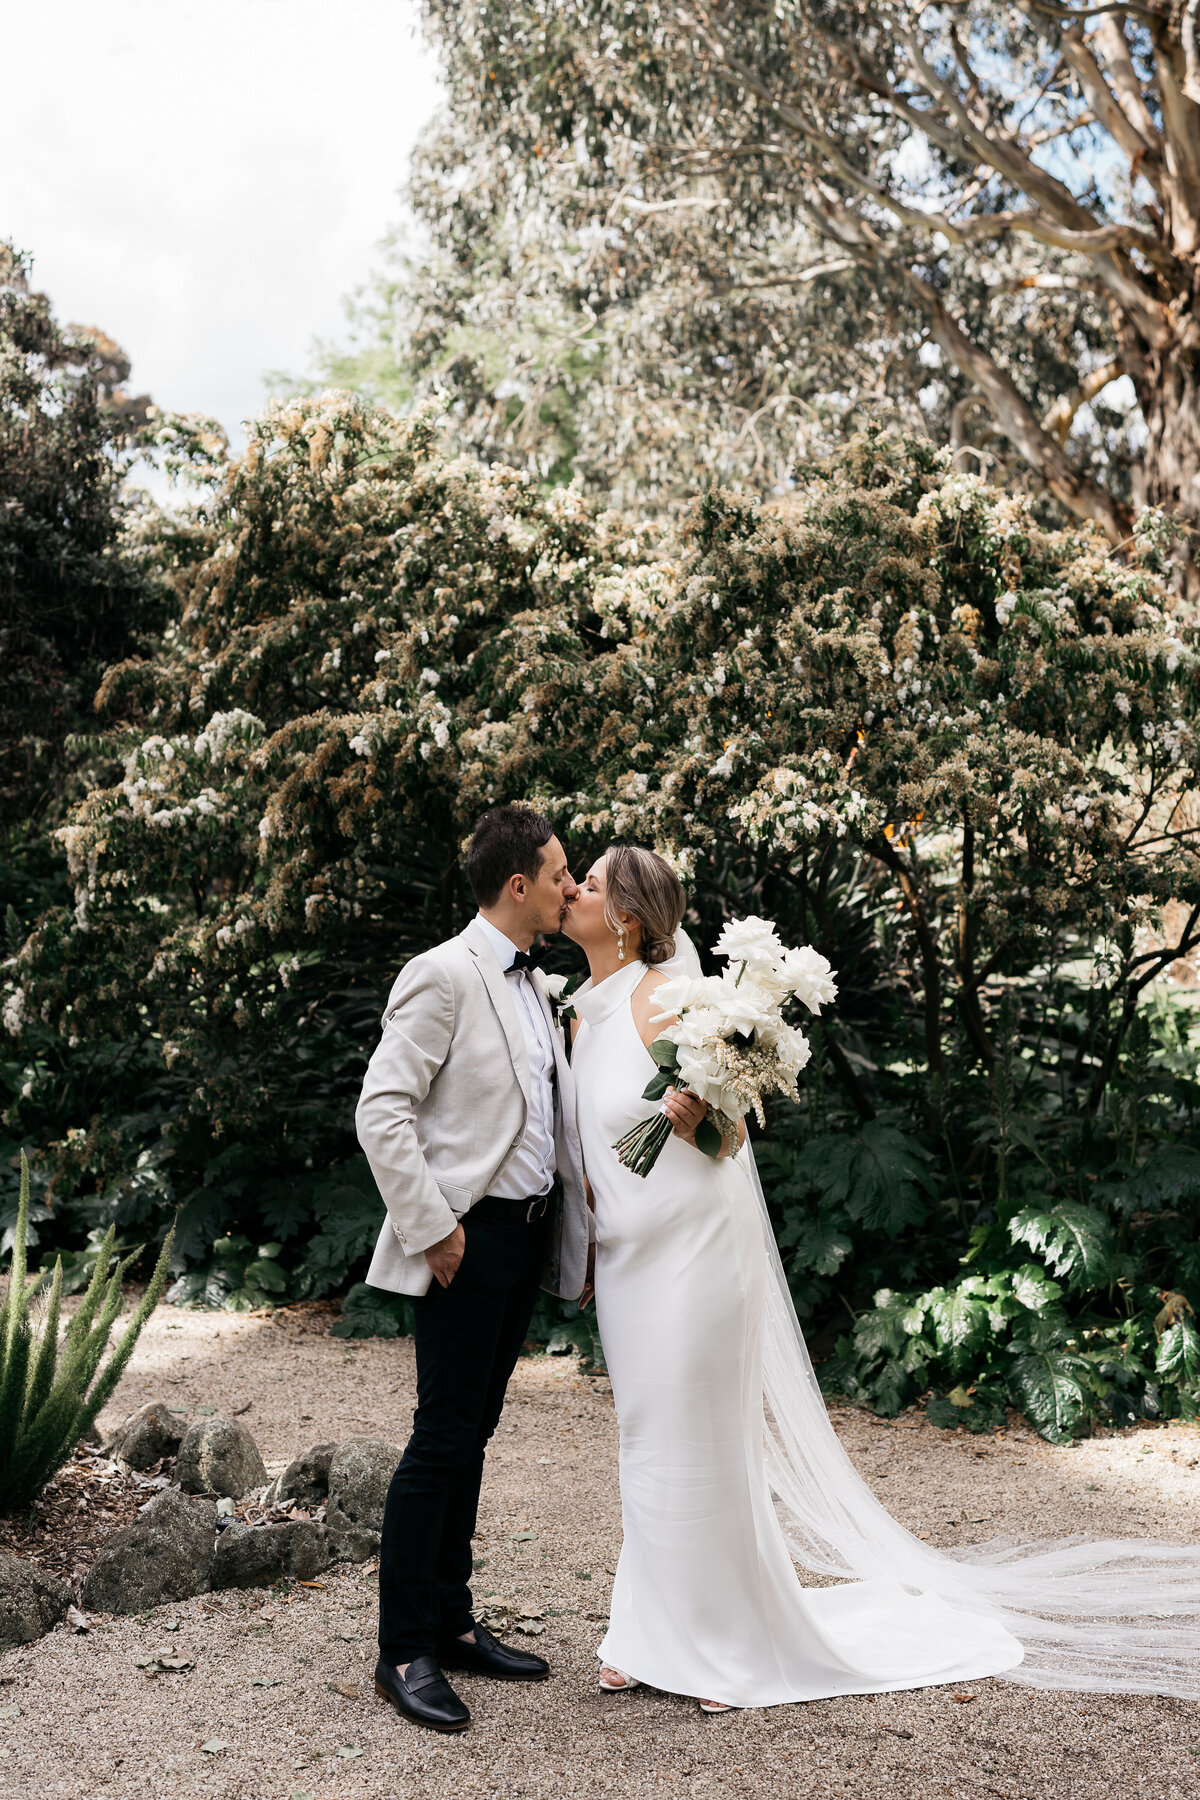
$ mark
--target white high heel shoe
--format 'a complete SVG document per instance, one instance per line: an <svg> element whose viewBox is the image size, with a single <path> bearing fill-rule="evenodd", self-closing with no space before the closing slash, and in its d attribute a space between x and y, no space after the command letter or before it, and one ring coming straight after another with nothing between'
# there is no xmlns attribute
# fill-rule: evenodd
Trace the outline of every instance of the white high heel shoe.
<svg viewBox="0 0 1200 1800"><path fill-rule="evenodd" d="M637 1678L630 1676L619 1670L606 1665L600 1669L598 1680L600 1688L606 1692L621 1692L633 1690L641 1685ZM620 1678L616 1680L606 1680L605 1676L614 1676Z"/></svg>

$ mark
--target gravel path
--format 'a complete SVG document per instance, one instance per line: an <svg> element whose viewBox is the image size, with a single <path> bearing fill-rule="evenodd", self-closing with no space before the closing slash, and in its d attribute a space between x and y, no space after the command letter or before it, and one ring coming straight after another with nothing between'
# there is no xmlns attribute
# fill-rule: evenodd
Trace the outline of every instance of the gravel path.
<svg viewBox="0 0 1200 1800"><path fill-rule="evenodd" d="M485 1482L477 1591L543 1614L543 1633L527 1640L552 1657L555 1676L545 1686L516 1687L459 1679L476 1721L465 1737L446 1739L411 1728L374 1697L374 1565L330 1573L324 1587L211 1595L140 1618L100 1619L86 1637L63 1629L0 1660L0 1795L44 1800L433 1800L492 1795L498 1800L692 1800L744 1795L848 1800L1099 1799L1119 1793L1194 1800L1200 1780L1200 1707L1166 1700L1039 1694L1000 1682L702 1717L691 1702L652 1691L605 1697L595 1687L595 1655L619 1542L615 1423L607 1382L583 1377L570 1359L527 1359L518 1367ZM847 1410L835 1415L844 1443L888 1506L912 1528L943 1544L1002 1533L1159 1535L1200 1540L1200 1430L1177 1426L1142 1429L1061 1451L1019 1432L982 1441L906 1419L887 1424ZM148 1327L105 1426L155 1397L190 1410L242 1411L273 1474L308 1443L370 1434L405 1441L413 1399L412 1345L402 1340L343 1343L288 1321L162 1310ZM148 1677L136 1663L161 1652L194 1661L191 1672Z"/></svg>

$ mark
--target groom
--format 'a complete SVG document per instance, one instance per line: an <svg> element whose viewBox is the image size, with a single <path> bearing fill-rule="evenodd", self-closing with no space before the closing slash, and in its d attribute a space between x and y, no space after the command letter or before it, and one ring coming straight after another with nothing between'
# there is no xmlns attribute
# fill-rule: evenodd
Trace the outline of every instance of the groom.
<svg viewBox="0 0 1200 1800"><path fill-rule="evenodd" d="M495 1429L540 1286L561 1297L578 1297L585 1279L589 1226L571 1077L560 1035L531 969L534 938L557 932L577 890L549 822L530 809L506 804L480 819L468 849L467 872L480 911L460 935L409 961L393 985L356 1114L357 1130L388 1212L366 1280L374 1286L413 1296L418 1401L412 1435L388 1492L381 1533L378 1692L412 1720L443 1731L464 1730L471 1716L441 1672L448 1667L506 1679L543 1679L550 1671L544 1659L503 1645L472 1618L469 1578L485 1447Z"/></svg>

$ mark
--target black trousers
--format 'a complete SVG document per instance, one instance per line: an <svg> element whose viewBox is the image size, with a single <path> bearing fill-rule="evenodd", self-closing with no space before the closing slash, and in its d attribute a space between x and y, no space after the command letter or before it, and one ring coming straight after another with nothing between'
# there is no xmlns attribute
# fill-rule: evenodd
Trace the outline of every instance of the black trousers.
<svg viewBox="0 0 1200 1800"><path fill-rule="evenodd" d="M413 1302L417 1379L417 1405L412 1436L389 1487L384 1513L380 1562L380 1653L385 1662L398 1665L435 1652L438 1642L470 1631L472 1550L486 1446L498 1423L508 1382L527 1333L537 1295L544 1244L544 1223L479 1215L474 1208L463 1217L466 1252L448 1289L436 1283Z"/></svg>

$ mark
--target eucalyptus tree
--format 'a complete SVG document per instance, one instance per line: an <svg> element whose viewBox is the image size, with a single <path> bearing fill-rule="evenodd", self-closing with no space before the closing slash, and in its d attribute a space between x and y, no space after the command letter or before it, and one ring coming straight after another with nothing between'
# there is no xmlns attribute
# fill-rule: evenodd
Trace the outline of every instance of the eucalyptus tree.
<svg viewBox="0 0 1200 1800"><path fill-rule="evenodd" d="M903 319L921 320L929 384L948 380L956 441L1003 440L1071 516L1100 522L1111 542L1127 539L1139 501L1200 520L1200 400L1193 293L1200 247L1200 65L1195 8L1166 1L1097 7L1031 0L1015 7L979 0L932 5L896 0L667 0L426 0L432 30L445 46L454 109L484 135L535 168L568 147L615 219L652 209L680 218L711 210L741 251L739 277L785 287L854 274L837 303L853 311L865 289L873 300L858 317L862 349L904 342ZM1071 425L1122 374L1136 394L1137 487L1128 494L1128 443L1113 437L1085 460L1072 453ZM1046 379L1056 361L1060 386L1051 394Z"/></svg>

